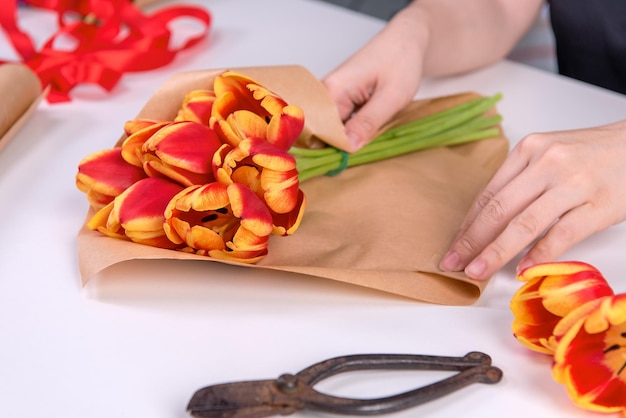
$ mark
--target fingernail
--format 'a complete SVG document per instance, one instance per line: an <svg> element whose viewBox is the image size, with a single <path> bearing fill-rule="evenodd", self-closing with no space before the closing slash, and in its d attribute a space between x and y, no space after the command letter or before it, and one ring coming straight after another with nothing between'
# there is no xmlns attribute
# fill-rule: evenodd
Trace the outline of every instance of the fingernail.
<svg viewBox="0 0 626 418"><path fill-rule="evenodd" d="M485 261L479 258L474 260L466 267L465 272L468 277L475 279L482 279L487 267Z"/></svg>
<svg viewBox="0 0 626 418"><path fill-rule="evenodd" d="M346 136L348 137L349 145L351 150L355 151L361 148L363 144L362 145L363 141L356 134L351 131L346 131Z"/></svg>
<svg viewBox="0 0 626 418"><path fill-rule="evenodd" d="M456 271L460 269L460 259L458 255L455 251L448 251L441 260L440 264L440 268L445 271Z"/></svg>
<svg viewBox="0 0 626 418"><path fill-rule="evenodd" d="M531 259L527 258L528 257L523 257L518 264L516 268L516 273L518 274L523 270L533 265L534 264Z"/></svg>

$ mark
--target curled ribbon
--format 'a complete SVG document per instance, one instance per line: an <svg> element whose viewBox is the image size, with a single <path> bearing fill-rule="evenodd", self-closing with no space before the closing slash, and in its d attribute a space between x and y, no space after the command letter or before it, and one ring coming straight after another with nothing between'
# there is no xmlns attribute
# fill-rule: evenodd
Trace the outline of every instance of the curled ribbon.
<svg viewBox="0 0 626 418"><path fill-rule="evenodd" d="M193 46L202 40L208 33L212 17L206 10L192 6L178 6L166 7L149 15L144 14L129 0L25 0L26 5L57 11L59 29L37 50L29 36L18 27L17 20L17 0L9 0L0 10L0 24L5 31L24 64L30 67L39 77L44 87L49 86L48 101L52 103L70 100L69 93L77 84L86 83L97 84L107 91L111 91L119 81L124 73L150 70L169 64L179 52ZM168 25L177 18L191 18L200 22L203 28L198 35L189 37L180 47L170 47L171 34ZM72 39L75 45L74 49L59 49L54 44L62 37Z"/></svg>

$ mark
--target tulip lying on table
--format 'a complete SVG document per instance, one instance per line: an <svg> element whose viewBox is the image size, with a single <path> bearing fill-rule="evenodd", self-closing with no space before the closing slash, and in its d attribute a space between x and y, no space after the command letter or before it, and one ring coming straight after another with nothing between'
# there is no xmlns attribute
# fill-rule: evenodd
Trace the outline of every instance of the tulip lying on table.
<svg viewBox="0 0 626 418"><path fill-rule="evenodd" d="M576 405L586 409L602 412L622 412L626 417L626 294L615 295L603 276L595 267L579 262L557 262L536 265L519 272L518 278L527 283L512 297L511 308L514 314L513 333L522 344L532 350L552 355L554 359L552 373L555 380L567 387L568 393Z"/></svg>
<svg viewBox="0 0 626 418"><path fill-rule="evenodd" d="M298 148L294 146L304 127L304 114L300 107L290 104L254 80L238 73L226 71L215 78L212 90L195 90L187 93L174 120L131 120L124 125L126 137L120 147L93 153L80 162L76 179L77 187L84 192L95 213L88 223L88 227L110 237L237 262L256 263L267 255L270 235L287 236L296 232L303 218L306 202L300 183L309 178L341 170L349 166L367 163L430 147L451 145L498 136L500 116L486 114L501 97L478 98L384 132L369 145L350 155L333 147L314 150Z"/></svg>

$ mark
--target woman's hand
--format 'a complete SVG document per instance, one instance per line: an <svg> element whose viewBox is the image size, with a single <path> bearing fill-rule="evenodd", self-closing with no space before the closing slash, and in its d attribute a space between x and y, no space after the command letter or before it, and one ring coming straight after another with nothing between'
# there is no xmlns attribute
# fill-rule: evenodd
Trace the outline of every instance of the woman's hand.
<svg viewBox="0 0 626 418"><path fill-rule="evenodd" d="M543 4L543 0L477 0L461 2L457 0L415 0L395 15L391 21L369 42L360 50L322 80L338 107L341 118L345 123L347 135L350 139L353 151L367 144L392 116L407 105L416 94L421 78L425 75L433 77L460 73L485 66L502 58L509 52L531 25Z"/></svg>
<svg viewBox="0 0 626 418"><path fill-rule="evenodd" d="M399 13L385 28L360 50L324 78L323 82L337 105L341 118L345 123L346 133L351 143L351 149L355 151L370 142L381 127L412 100L417 91L422 73L423 46L427 41L420 41L425 35L425 27L418 25L409 7Z"/></svg>
<svg viewBox="0 0 626 418"><path fill-rule="evenodd" d="M626 121L595 128L528 135L517 145L471 208L459 234L439 265L445 271L465 271L470 278L483 279L489 277L530 244L530 249L518 264L519 269L538 263L552 261L576 243L597 232L626 219Z"/></svg>

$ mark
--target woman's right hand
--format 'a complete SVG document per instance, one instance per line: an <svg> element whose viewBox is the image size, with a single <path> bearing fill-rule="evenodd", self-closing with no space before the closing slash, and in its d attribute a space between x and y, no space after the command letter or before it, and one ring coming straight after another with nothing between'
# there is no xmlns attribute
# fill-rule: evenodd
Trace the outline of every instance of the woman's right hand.
<svg viewBox="0 0 626 418"><path fill-rule="evenodd" d="M337 105L341 117L345 124L346 133L350 141L352 152L357 150L371 141L382 126L411 101L417 92L422 73L423 49L426 45L424 28L417 25L409 10L405 9L397 14L387 26L366 45L322 80Z"/></svg>

